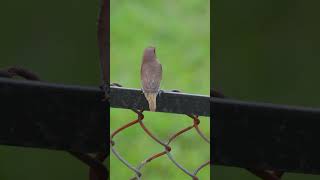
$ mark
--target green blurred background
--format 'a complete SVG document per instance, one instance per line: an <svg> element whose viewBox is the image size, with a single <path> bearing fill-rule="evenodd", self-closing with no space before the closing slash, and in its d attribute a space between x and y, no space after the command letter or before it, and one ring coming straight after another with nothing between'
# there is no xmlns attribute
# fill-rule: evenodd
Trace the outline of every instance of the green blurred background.
<svg viewBox="0 0 320 180"><path fill-rule="evenodd" d="M179 89L184 92L209 95L210 50L209 7L209 0L198 1L194 0L175 2L169 0L157 1L142 0L133 2L134 1L111 1L111 81L120 83L127 87L140 88L139 74L140 62L143 50L146 46L153 45L157 47L157 54L163 66L163 76L162 89ZM1 22L0 39L0 68L17 65L30 69L40 75L43 80L51 82L92 86L98 86L100 82L100 73L96 35L96 21L98 10L98 0L90 1L61 0L49 1L32 0L26 1L18 1L1 0L0 5L0 18ZM72 179L83 180L87 179L87 167L65 152L27 148L12 147L0 145L0 180L20 179L31 180L37 179L56 180ZM136 165L151 154L161 151L162 147L150 140L137 125L116 137L117 147L123 156L130 162ZM173 154L187 169L192 170L209 158L209 146L193 131L182 136L172 144ZM191 125L192 121L185 116L161 113L146 113L146 124L164 140L178 129ZM143 171L144 179L190 179L179 170L164 156L149 164ZM111 118L111 126L112 130L136 117L128 110L112 109ZM111 155L111 179L128 179L134 174ZM209 137L209 118L202 118L201 127ZM209 179L209 168L204 168L199 175L203 179Z"/></svg>
<svg viewBox="0 0 320 180"><path fill-rule="evenodd" d="M59 83L84 85L97 87L100 82L100 70L98 58L98 51L96 37L96 23L98 12L99 4L98 0L83 1L69 0L32 0L24 1L0 0L0 19L1 25L0 32L0 68L17 65L30 69L39 74L42 79L46 81ZM11 147L2 145L0 148L0 180L68 180L72 179L81 180L88 180L88 168L83 164L65 152L29 148Z"/></svg>
<svg viewBox="0 0 320 180"><path fill-rule="evenodd" d="M184 92L209 95L210 79L210 4L210 0L187 0L181 1L163 0L159 1L141 0L137 1L127 0L111 0L111 82L117 82L126 87L140 88L140 64L144 48L153 45L157 47L157 55L163 67L163 77L161 88L165 90L178 89ZM155 153L161 152L163 148L149 138L137 124L115 137L116 147L126 160L135 166L148 157ZM172 152L175 158L189 170L191 171L210 158L210 146L203 141L194 130L183 135L172 143ZM145 112L145 124L163 140L165 140L176 131L191 124L192 120L186 116L173 114ZM143 179L154 180L161 180L165 179L172 180L190 179L169 160L166 155L153 161L142 170ZM129 110L119 109L111 109L111 129L114 130L124 124L136 118L135 114ZM135 174L131 171L111 154L111 180L130 179ZM209 118L202 118L200 126L208 137L210 133ZM209 179L210 171L208 167L202 170L199 174L200 179Z"/></svg>
<svg viewBox="0 0 320 180"><path fill-rule="evenodd" d="M319 34L320 30L319 18L320 13L319 9L320 1L300 0L295 1L287 0L278 1L276 0L263 0L259 1L251 0L220 0L214 1L213 20L213 37L214 57L212 65L212 83L216 89L223 91L228 96L241 100L316 107L319 107L320 98L319 94L320 90L319 78L320 56L319 46L320 38ZM243 180L259 180L243 169L216 166L213 169L213 179L220 180L228 180L232 179ZM288 173L284 175L283 180L315 180L320 178L319 176Z"/></svg>

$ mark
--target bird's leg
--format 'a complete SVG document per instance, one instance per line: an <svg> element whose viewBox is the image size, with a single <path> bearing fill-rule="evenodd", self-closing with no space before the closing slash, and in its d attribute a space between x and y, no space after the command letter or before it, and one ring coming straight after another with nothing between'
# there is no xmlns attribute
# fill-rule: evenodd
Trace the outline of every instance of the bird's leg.
<svg viewBox="0 0 320 180"><path fill-rule="evenodd" d="M161 97L161 94L165 92L165 91L160 89L158 92L158 96Z"/></svg>
<svg viewBox="0 0 320 180"><path fill-rule="evenodd" d="M159 90L158 94L159 96L160 97L162 96L160 95L166 91L163 90ZM174 90L170 90L169 92L182 92L180 90L172 89Z"/></svg>
<svg viewBox="0 0 320 180"><path fill-rule="evenodd" d="M175 92L180 93L181 91L176 89L172 89L174 90L171 90L171 92Z"/></svg>

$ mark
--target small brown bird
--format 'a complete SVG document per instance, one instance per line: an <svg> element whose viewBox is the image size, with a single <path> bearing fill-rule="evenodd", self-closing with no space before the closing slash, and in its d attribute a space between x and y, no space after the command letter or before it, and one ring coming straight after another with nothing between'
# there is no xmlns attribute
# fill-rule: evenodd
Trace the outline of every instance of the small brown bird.
<svg viewBox="0 0 320 180"><path fill-rule="evenodd" d="M160 83L162 79L162 67L156 57L155 47L149 47L144 50L141 67L141 76L142 90L149 104L149 108L151 112L156 110L156 99L158 94L160 90Z"/></svg>

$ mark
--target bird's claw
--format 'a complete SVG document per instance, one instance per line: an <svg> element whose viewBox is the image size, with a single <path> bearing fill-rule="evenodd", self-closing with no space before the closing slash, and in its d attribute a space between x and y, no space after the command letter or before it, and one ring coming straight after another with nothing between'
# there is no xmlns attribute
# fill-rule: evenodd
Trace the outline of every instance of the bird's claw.
<svg viewBox="0 0 320 180"><path fill-rule="evenodd" d="M174 89L170 91L173 92L178 92L178 93L182 91L175 89Z"/></svg>
<svg viewBox="0 0 320 180"><path fill-rule="evenodd" d="M159 90L158 94L159 96L160 98L161 96L161 94L164 93L164 90Z"/></svg>

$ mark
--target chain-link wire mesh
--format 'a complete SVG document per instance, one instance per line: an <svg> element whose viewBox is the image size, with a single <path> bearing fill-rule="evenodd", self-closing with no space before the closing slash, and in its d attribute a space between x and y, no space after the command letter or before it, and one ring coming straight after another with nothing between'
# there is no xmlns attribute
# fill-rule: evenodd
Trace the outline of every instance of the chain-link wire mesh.
<svg viewBox="0 0 320 180"><path fill-rule="evenodd" d="M172 148L170 145L181 135L187 133L192 130L195 130L200 137L202 138L203 142L208 144L208 148L210 148L210 138L206 137L199 127L200 121L198 115L193 115L189 114L185 115L192 119L192 123L191 125L177 131L168 138L166 142L161 141L160 138L155 135L156 134L149 129L144 123L144 117L143 110L131 109L137 116L137 118L122 126L117 129L111 133L110 138L110 147L112 152L116 157L120 161L129 169L134 173L134 177L131 178L131 180L138 180L142 179L142 175L143 175L141 170L149 163L154 160L165 155L167 156L170 162L174 164L177 168L195 180L199 179L197 175L202 169L210 164L210 160L202 163L192 172L188 170L180 163L174 157L171 152ZM145 133L156 143L162 146L164 148L161 152L153 154L152 156L148 157L135 166L129 163L119 152L116 148L116 143L114 137L120 133L120 132L124 131L132 126L136 125L138 124ZM121 86L118 84L114 83L110 85L117 86Z"/></svg>

